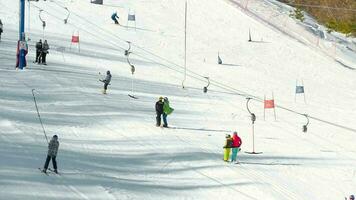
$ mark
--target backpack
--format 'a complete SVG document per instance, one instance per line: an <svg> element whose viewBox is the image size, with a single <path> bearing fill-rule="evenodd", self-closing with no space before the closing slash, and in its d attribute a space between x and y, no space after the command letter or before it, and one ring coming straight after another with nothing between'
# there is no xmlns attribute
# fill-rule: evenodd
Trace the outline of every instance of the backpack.
<svg viewBox="0 0 356 200"><path fill-rule="evenodd" d="M231 148L232 146L233 141L232 138L227 138L226 140L226 144L225 148Z"/></svg>

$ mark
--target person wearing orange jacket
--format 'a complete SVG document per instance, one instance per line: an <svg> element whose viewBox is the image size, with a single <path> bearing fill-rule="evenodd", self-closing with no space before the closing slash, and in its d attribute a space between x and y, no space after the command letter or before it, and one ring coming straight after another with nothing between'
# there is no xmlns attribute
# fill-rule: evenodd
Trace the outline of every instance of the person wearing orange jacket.
<svg viewBox="0 0 356 200"><path fill-rule="evenodd" d="M237 159L237 153L241 150L240 145L241 147L242 141L240 137L239 137L236 131L233 133L232 142L232 149L231 162L235 162L237 163L236 157Z"/></svg>

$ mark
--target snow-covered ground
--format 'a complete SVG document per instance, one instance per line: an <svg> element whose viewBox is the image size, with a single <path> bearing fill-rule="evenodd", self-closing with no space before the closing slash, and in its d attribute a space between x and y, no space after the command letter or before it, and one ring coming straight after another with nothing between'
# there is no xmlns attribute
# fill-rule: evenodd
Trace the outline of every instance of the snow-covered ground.
<svg viewBox="0 0 356 200"><path fill-rule="evenodd" d="M104 6L95 5L83 0L55 0L32 2L30 8L29 46L28 68L22 71L14 70L17 38L18 1L0 0L0 16L5 28L0 47L0 199L214 199L299 200L310 199L337 200L356 192L356 148L355 144L356 126L356 79L355 70L344 67L322 49L292 37L289 32L281 31L236 5L236 2L225 0L188 0L187 47L187 79L182 90L184 55L184 0L107 1ZM58 160L60 176L40 174L37 168L43 166L47 150L47 146L33 101L32 92L34 88L43 123L49 137L56 133L59 137L60 145ZM225 134L237 130L243 141L242 152L238 155L239 165L224 163L221 159ZM171 129L156 128L154 106L159 96L167 96L175 110L168 118ZM44 35L51 47L47 66L32 64L35 53L34 44ZM251 155L244 152L252 150L251 122L246 107L246 96L254 97L249 107L257 116L255 127L255 149L263 154ZM109 17L113 11L118 11L121 24L126 25L127 12L136 13L137 29L115 26ZM123 51L129 47L126 41L132 41L132 53L129 58L136 68L134 76L134 93L139 99L130 99L132 74ZM272 110L266 110L266 121L263 120L263 97L271 98L273 92L277 106L275 122ZM101 95L102 84L98 80L107 69L114 75L107 95ZM295 99L295 81L304 82L306 94L306 104L300 95ZM73 32L80 35L80 53L74 44L70 50L70 40ZM307 134L300 131L307 120L302 113L311 116ZM211 78L208 94L201 89L206 85L205 75ZM39 16L39 9L47 25L44 33ZM216 65L218 51L225 65ZM71 12L67 24L62 23L67 14L65 7ZM255 42L247 42L249 29ZM250 3L251 10L258 4Z"/></svg>

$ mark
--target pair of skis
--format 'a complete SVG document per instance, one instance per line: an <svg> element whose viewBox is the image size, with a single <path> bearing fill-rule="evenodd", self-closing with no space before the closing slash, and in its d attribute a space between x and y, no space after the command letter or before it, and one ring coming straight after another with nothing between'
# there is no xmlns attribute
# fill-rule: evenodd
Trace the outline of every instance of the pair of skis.
<svg viewBox="0 0 356 200"><path fill-rule="evenodd" d="M138 97L133 95L133 79L132 82L132 94L128 94L129 97L134 99L138 99ZM99 79L99 81L104 82L102 79ZM99 71L99 76L101 76L101 74ZM110 83L107 85L112 85Z"/></svg>
<svg viewBox="0 0 356 200"><path fill-rule="evenodd" d="M48 171L44 172L42 168L38 168L40 171L41 172L47 175L48 177L49 175L49 173L53 173L54 174L59 175L61 174L57 172L57 174L53 169L49 168L47 170L49 171L47 172Z"/></svg>

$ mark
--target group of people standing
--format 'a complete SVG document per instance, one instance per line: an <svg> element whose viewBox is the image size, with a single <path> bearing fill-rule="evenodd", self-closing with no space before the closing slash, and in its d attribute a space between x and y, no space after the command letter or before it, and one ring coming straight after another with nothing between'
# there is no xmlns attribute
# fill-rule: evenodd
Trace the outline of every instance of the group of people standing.
<svg viewBox="0 0 356 200"><path fill-rule="evenodd" d="M237 154L241 149L242 140L241 139L238 135L236 131L233 134L232 138L230 134L228 134L226 135L226 139L225 144L223 148L224 148L224 161L229 163L230 153L232 150L231 159L230 161L233 162L238 163L237 160Z"/></svg>
<svg viewBox="0 0 356 200"><path fill-rule="evenodd" d="M161 126L161 116L163 119L163 125L162 127L168 128L167 116L171 114L174 110L174 109L170 107L168 98L166 97L159 97L159 99L156 103L155 105L156 117L156 126L159 127Z"/></svg>
<svg viewBox="0 0 356 200"><path fill-rule="evenodd" d="M47 65L46 62L46 57L49 52L49 46L47 40L45 40L42 44L42 40L40 39L36 44L36 55L35 62L33 63L44 64L42 65Z"/></svg>

